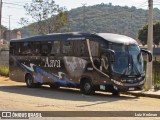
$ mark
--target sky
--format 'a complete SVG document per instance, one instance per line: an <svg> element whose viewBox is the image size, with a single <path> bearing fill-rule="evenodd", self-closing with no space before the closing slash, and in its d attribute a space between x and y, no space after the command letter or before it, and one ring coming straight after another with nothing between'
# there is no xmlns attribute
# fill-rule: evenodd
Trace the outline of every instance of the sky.
<svg viewBox="0 0 160 120"><path fill-rule="evenodd" d="M25 17L29 17L24 14L26 13L23 7L24 4L27 3L31 3L32 0L2 0L3 4L2 5L2 25L8 28L9 28L9 16L10 18L10 29L13 29L22 27L23 26L19 24L20 20L20 18ZM86 6L90 6L103 3L107 4L112 3L112 5L127 6L132 7L130 6L135 6L135 7L144 9L148 9L148 0L55 0L55 3L59 5L61 7L66 7L68 11L69 10L79 7L81 7L84 3ZM160 1L158 0L153 0L154 4L154 7L156 7L160 9ZM29 19L31 19L30 17Z"/></svg>

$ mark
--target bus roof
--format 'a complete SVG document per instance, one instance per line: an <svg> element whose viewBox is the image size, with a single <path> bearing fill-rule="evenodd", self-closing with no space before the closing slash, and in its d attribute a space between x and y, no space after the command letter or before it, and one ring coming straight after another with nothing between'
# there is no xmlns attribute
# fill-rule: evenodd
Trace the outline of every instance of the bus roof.
<svg viewBox="0 0 160 120"><path fill-rule="evenodd" d="M96 39L102 39L100 38L107 40L105 41L116 43L129 45L127 44L138 44L137 41L131 38L124 35L115 34L111 33L85 33L73 32L71 33L56 33L44 35L35 36L27 38L16 39L12 39L11 42L20 42L37 41L42 41L59 40L78 40L95 38Z"/></svg>
<svg viewBox="0 0 160 120"><path fill-rule="evenodd" d="M107 40L114 43L127 44L127 45L132 44L138 44L136 40L130 37L124 35L109 33L97 33L97 35L98 35L106 40Z"/></svg>

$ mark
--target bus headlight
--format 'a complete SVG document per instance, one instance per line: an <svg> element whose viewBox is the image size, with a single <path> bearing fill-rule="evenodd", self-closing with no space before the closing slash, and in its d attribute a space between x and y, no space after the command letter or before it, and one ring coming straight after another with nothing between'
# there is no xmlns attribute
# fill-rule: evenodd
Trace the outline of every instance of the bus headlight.
<svg viewBox="0 0 160 120"><path fill-rule="evenodd" d="M131 83L129 84L137 83L139 81L135 78L131 79L122 79L121 82L124 83Z"/></svg>
<svg viewBox="0 0 160 120"><path fill-rule="evenodd" d="M122 85L124 84L120 82L115 80L111 79L111 81L118 85L124 86Z"/></svg>
<svg viewBox="0 0 160 120"><path fill-rule="evenodd" d="M139 85L144 84L144 80L140 82Z"/></svg>
<svg viewBox="0 0 160 120"><path fill-rule="evenodd" d="M128 81L126 79L122 79L121 82L126 83Z"/></svg>

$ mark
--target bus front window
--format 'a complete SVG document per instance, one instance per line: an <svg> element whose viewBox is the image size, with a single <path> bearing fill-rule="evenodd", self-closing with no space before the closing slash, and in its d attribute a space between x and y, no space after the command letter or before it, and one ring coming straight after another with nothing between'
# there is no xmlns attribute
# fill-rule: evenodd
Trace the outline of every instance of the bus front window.
<svg viewBox="0 0 160 120"><path fill-rule="evenodd" d="M131 57L131 61L133 68L133 72L134 70L136 74L137 72L141 74L145 73L144 72L143 58L139 47L136 45L131 45L129 46L128 47L129 54Z"/></svg>
<svg viewBox="0 0 160 120"><path fill-rule="evenodd" d="M123 75L138 75L143 74L144 70L143 72L143 59L141 54L140 49L137 45L126 45L112 44L111 47L115 52L115 61L112 65L112 68L113 72Z"/></svg>
<svg viewBox="0 0 160 120"><path fill-rule="evenodd" d="M112 44L111 47L111 49L115 51L115 61L112 65L112 68L113 72L120 74L124 74L123 73L128 67L128 63L129 65L128 60L128 54L125 46L124 45Z"/></svg>

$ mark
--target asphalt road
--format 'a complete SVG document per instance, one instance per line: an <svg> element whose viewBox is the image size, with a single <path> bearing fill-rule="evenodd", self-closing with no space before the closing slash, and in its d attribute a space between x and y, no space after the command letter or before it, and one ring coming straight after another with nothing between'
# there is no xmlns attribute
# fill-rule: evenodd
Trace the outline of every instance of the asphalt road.
<svg viewBox="0 0 160 120"><path fill-rule="evenodd" d="M105 92L98 92L94 95L89 96L81 94L79 90L77 89L65 88L61 88L57 90L52 89L47 86L43 86L40 88L27 88L25 84L26 83L15 82L8 79L10 78L4 78L0 77L0 111L11 111L9 110L16 111L160 111L160 99L143 97L137 97L129 95L125 95L121 94L120 96L113 96L109 93ZM81 119L83 118L78 118Z"/></svg>

